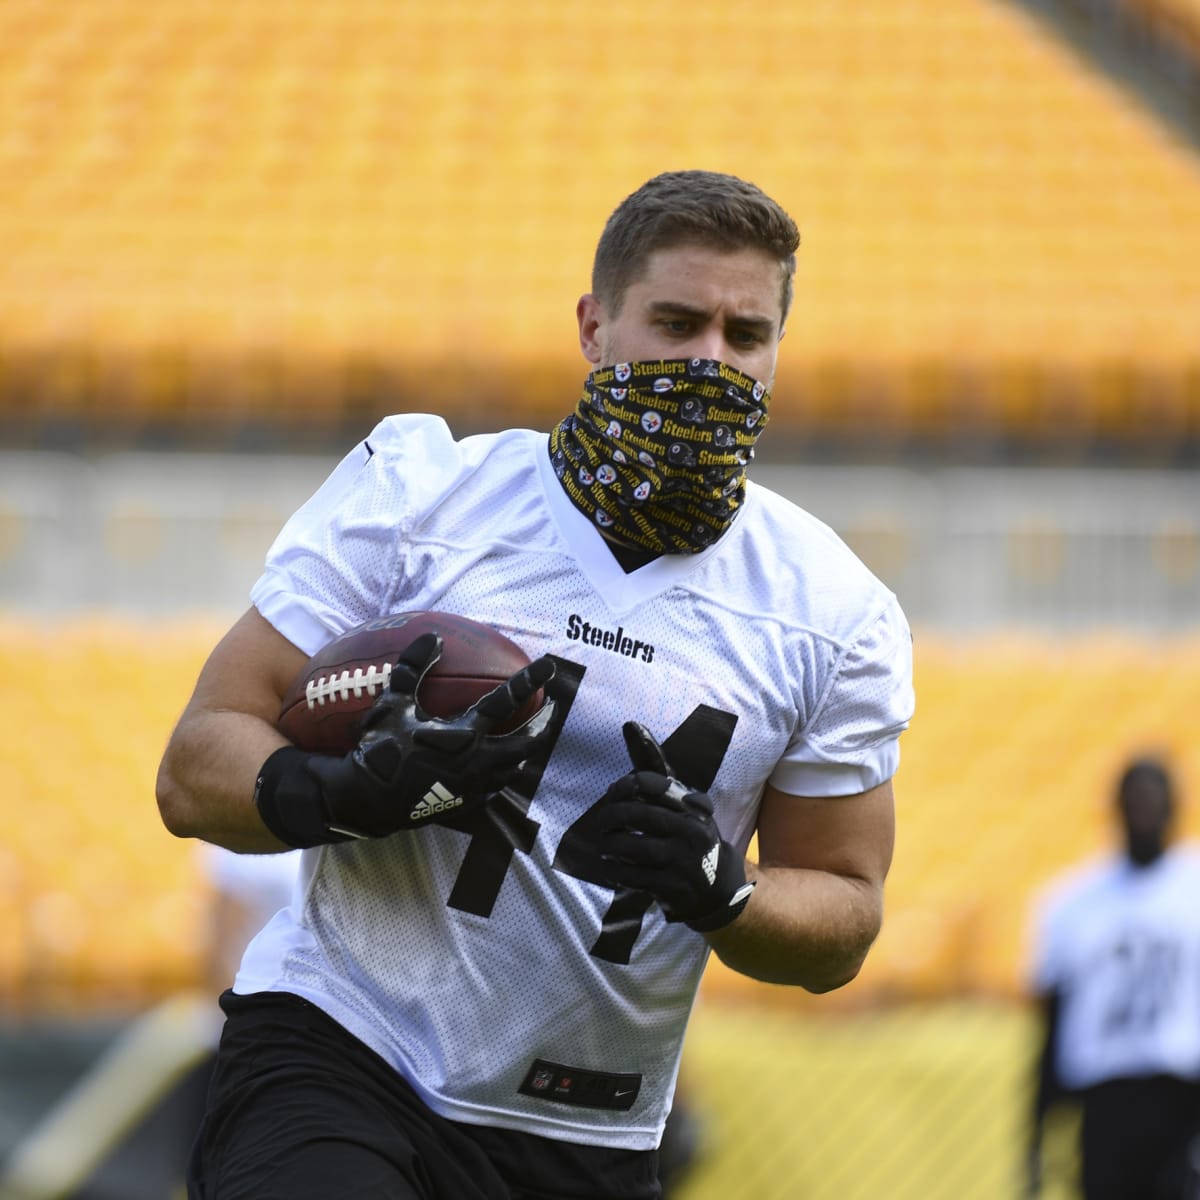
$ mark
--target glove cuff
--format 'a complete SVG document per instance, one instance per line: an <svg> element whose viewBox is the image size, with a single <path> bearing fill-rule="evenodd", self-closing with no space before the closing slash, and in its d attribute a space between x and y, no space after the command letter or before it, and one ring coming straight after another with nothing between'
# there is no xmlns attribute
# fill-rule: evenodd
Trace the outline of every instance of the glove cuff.
<svg viewBox="0 0 1200 1200"><path fill-rule="evenodd" d="M717 843L705 864L705 870L712 870L713 894L724 898L718 907L684 921L692 930L705 933L720 929L736 920L746 906L756 883L746 881L744 858L728 843L722 840Z"/></svg>
<svg viewBox="0 0 1200 1200"><path fill-rule="evenodd" d="M735 891L729 902L703 917L687 921L688 927L698 932L707 933L723 928L738 918L745 908L752 892L757 885L755 881L745 883Z"/></svg>
<svg viewBox="0 0 1200 1200"><path fill-rule="evenodd" d="M277 839L294 848L304 848L349 840L350 835L330 829L326 802L319 777L309 769L310 760L317 757L290 745L281 747L270 755L259 769L254 792L254 803L264 824Z"/></svg>

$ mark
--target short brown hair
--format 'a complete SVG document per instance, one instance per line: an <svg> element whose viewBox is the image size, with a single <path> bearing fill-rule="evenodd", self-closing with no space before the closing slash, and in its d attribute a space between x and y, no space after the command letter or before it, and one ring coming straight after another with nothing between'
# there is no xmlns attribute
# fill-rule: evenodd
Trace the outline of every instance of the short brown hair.
<svg viewBox="0 0 1200 1200"><path fill-rule="evenodd" d="M756 247L779 259L782 277L782 312L785 317L790 307L800 234L794 220L774 201L753 184L726 174L697 169L659 174L625 199L610 216L597 246L592 275L592 292L614 316L620 311L627 288L641 276L649 258L656 250L694 243L727 252Z"/></svg>

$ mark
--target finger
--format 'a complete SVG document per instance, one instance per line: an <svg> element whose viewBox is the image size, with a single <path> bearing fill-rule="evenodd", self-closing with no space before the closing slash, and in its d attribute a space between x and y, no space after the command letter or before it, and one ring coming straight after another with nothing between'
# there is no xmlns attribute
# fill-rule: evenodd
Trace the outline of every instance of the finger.
<svg viewBox="0 0 1200 1200"><path fill-rule="evenodd" d="M480 706L498 693L505 695L511 702L513 711L521 707L543 687L554 676L556 668L553 660L548 657L543 657L510 677L506 682L480 701ZM503 715L509 716L511 712Z"/></svg>
<svg viewBox="0 0 1200 1200"><path fill-rule="evenodd" d="M486 718L486 724L481 725L485 732L495 724L502 723L510 718L554 676L556 669L554 661L546 655L527 666L477 701L473 707L475 712Z"/></svg>
<svg viewBox="0 0 1200 1200"><path fill-rule="evenodd" d="M674 841L690 828L691 819L669 810L655 807L635 799L604 800L589 812L589 833L595 837L605 839L628 836L643 839Z"/></svg>
<svg viewBox="0 0 1200 1200"><path fill-rule="evenodd" d="M680 780L654 771L636 771L630 776L639 799L648 804L662 807L678 813L702 810L707 802L711 813L711 803L703 793L692 793ZM700 797L698 805L692 802L694 796Z"/></svg>
<svg viewBox="0 0 1200 1200"><path fill-rule="evenodd" d="M652 770L638 770L631 773L630 777L634 788L639 798L652 803L664 797L671 790L672 779L665 774Z"/></svg>
<svg viewBox="0 0 1200 1200"><path fill-rule="evenodd" d="M653 867L645 867L612 859L603 859L598 865L599 882L610 888L623 888L652 895L656 888L661 888L661 870Z"/></svg>
<svg viewBox="0 0 1200 1200"><path fill-rule="evenodd" d="M660 746L646 727L636 721L629 721L623 725L622 730L629 756L635 771L657 772L663 775L670 775L671 771Z"/></svg>
<svg viewBox="0 0 1200 1200"><path fill-rule="evenodd" d="M678 850L670 840L626 833L612 835L604 839L601 856L604 863L618 863L627 867L643 868L659 873L659 887L666 869L678 859ZM652 879L647 879L646 883L652 883Z"/></svg>
<svg viewBox="0 0 1200 1200"><path fill-rule="evenodd" d="M475 743L476 735L470 728L446 722L430 722L419 725L412 733L413 744L421 745L448 755L457 754L469 748Z"/></svg>
<svg viewBox="0 0 1200 1200"><path fill-rule="evenodd" d="M555 677L557 669L554 659L546 654L528 665L519 675L527 680L530 688L529 695L532 695Z"/></svg>
<svg viewBox="0 0 1200 1200"><path fill-rule="evenodd" d="M674 840L689 833L693 822L692 818L675 810L647 804L643 801L637 802L632 810L626 811L620 805L607 822L609 828L628 830L641 837L659 839Z"/></svg>
<svg viewBox="0 0 1200 1200"><path fill-rule="evenodd" d="M472 707L472 711L484 720L474 722L485 732L495 724L502 723L515 715L519 710L539 689L539 685L534 685L528 675L529 668L525 668L480 698Z"/></svg>
<svg viewBox="0 0 1200 1200"><path fill-rule="evenodd" d="M608 807L615 803L625 802L640 803L639 797L637 777L634 773L630 772L613 781L602 797L598 804Z"/></svg>
<svg viewBox="0 0 1200 1200"><path fill-rule="evenodd" d="M553 698L548 698L543 704L539 710L514 732L527 739L531 743L539 741L547 734L553 724L557 711L557 701Z"/></svg>
<svg viewBox="0 0 1200 1200"><path fill-rule="evenodd" d="M389 685L392 692L414 695L423 677L441 657L443 649L443 641L440 635L433 631L419 636L404 650L392 668Z"/></svg>

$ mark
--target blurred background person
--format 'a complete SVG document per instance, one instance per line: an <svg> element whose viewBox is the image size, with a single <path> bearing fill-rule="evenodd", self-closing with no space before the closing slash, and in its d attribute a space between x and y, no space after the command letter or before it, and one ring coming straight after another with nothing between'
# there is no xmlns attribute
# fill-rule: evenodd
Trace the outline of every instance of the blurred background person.
<svg viewBox="0 0 1200 1200"><path fill-rule="evenodd" d="M198 847L204 872L212 887L207 965L208 977L207 987L213 999L232 984L247 944L276 912L290 902L299 867L300 851L276 854L242 855L208 843Z"/></svg>
<svg viewBox="0 0 1200 1200"><path fill-rule="evenodd" d="M1196 1179L1188 1183L1188 1155L1200 1136L1200 846L1171 842L1177 806L1171 775L1162 761L1139 758L1125 767L1116 786L1115 810L1122 843L1116 852L1073 869L1053 881L1038 901L1033 981L1045 1033L1035 1094L1030 1182L1032 1194L1039 1194L1042 1133L1049 1108L1068 1097L1078 1102L1082 1114L1080 1157L1085 1200L1192 1200Z"/></svg>

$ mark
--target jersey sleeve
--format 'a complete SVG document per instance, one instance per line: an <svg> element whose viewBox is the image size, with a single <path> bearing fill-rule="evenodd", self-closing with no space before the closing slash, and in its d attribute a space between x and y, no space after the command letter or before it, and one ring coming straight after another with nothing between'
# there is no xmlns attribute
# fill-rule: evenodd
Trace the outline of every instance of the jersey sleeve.
<svg viewBox="0 0 1200 1200"><path fill-rule="evenodd" d="M1078 868L1073 868L1044 886L1034 897L1030 905L1028 923L1028 983L1034 993L1044 993L1061 988L1065 984L1071 939L1071 917L1079 903L1078 897L1084 894L1088 877Z"/></svg>
<svg viewBox="0 0 1200 1200"><path fill-rule="evenodd" d="M1059 944L1053 910L1037 907L1032 920L1033 927L1030 935L1029 984L1035 994L1046 993L1057 989L1061 984Z"/></svg>
<svg viewBox="0 0 1200 1200"><path fill-rule="evenodd" d="M251 600L262 616L304 653L313 654L335 636L383 612L400 582L405 535L423 483L438 473L438 464L448 464L455 450L451 434L439 417L385 418L366 439L347 454L310 499L291 516L268 551L264 571L252 589Z"/></svg>
<svg viewBox="0 0 1200 1200"><path fill-rule="evenodd" d="M837 656L830 677L812 715L797 733L769 780L773 787L792 795L829 797L859 794L890 779L899 766L899 737L910 723L915 703L912 679L912 641L909 626L895 597L891 597Z"/></svg>

